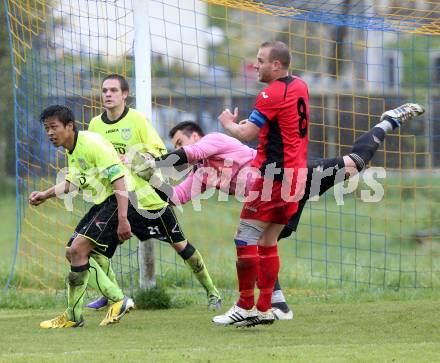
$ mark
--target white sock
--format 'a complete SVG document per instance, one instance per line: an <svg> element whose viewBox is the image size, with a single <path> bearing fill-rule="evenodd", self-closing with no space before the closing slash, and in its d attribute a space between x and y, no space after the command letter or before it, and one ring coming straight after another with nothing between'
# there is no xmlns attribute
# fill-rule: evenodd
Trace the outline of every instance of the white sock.
<svg viewBox="0 0 440 363"><path fill-rule="evenodd" d="M277 303L286 302L285 298L282 291L281 290L277 290L272 292L271 303Z"/></svg>
<svg viewBox="0 0 440 363"><path fill-rule="evenodd" d="M388 132L393 131L393 126L391 122L387 120L384 120L382 121L373 127L378 127L384 130L386 134L387 133L390 133Z"/></svg>

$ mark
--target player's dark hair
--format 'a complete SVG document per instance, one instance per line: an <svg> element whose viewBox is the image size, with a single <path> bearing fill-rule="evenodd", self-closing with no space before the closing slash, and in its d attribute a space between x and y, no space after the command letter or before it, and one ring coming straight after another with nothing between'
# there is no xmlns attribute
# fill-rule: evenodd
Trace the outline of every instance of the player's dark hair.
<svg viewBox="0 0 440 363"><path fill-rule="evenodd" d="M68 107L63 105L52 105L45 108L41 113L39 117L41 123L44 123L46 119L55 117L62 123L66 126L70 123L74 124L73 125L73 129L76 130L76 126L74 114L72 110Z"/></svg>
<svg viewBox="0 0 440 363"><path fill-rule="evenodd" d="M277 59L281 64L284 69L288 69L290 64L291 58L290 54L289 49L285 43L280 41L272 41L270 42L265 42L261 44L260 48L271 48L269 55L269 61L272 62Z"/></svg>
<svg viewBox="0 0 440 363"><path fill-rule="evenodd" d="M116 74L109 74L111 75L107 75L102 81L101 86L101 88L104 81L111 79L115 79L119 81L122 92L126 92L125 91L129 92L129 85L127 81L122 75Z"/></svg>
<svg viewBox="0 0 440 363"><path fill-rule="evenodd" d="M193 132L196 132L200 137L204 137L204 133L202 129L197 123L190 121L184 121L179 123L175 126L169 131L169 138L173 138L177 131L180 131L189 137Z"/></svg>

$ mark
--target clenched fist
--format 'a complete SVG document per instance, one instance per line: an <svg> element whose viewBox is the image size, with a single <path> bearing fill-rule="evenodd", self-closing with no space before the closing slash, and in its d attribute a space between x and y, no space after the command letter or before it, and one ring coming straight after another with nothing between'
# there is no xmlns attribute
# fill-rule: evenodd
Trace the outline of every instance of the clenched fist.
<svg viewBox="0 0 440 363"><path fill-rule="evenodd" d="M41 204L46 200L45 193L43 192L37 191L33 191L29 196L28 200L31 205L37 206Z"/></svg>

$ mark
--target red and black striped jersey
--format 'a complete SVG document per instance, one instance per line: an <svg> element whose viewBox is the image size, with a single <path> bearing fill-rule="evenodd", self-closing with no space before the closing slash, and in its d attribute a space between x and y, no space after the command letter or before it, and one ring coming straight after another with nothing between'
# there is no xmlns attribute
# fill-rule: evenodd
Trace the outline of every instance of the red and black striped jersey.
<svg viewBox="0 0 440 363"><path fill-rule="evenodd" d="M256 156L251 165L258 168L264 173L268 164L274 164L276 168L281 168L281 173L274 176L275 180L283 180L284 169L289 168L296 170L307 167L307 155L309 112L309 98L307 85L301 78L288 76L276 80L261 91L257 97L254 109L248 119L260 128L259 139Z"/></svg>

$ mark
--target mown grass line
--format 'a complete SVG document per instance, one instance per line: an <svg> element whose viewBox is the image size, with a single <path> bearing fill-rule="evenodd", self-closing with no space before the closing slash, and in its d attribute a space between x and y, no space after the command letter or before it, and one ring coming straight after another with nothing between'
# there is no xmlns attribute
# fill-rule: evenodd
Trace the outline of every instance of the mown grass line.
<svg viewBox="0 0 440 363"><path fill-rule="evenodd" d="M422 362L431 362L440 360L440 334L438 330L438 305L435 301L421 300L409 302L386 302L339 304L298 304L293 306L296 314L294 320L277 322L271 326L263 326L247 329L214 326L209 320L215 314L195 305L184 309L174 309L163 311L135 311L126 316L118 325L106 327L97 326L106 312L89 312L85 313L86 327L79 329L53 330L45 331L38 328L38 321L56 316L59 310L0 310L0 322L3 331L7 332L0 341L0 361L17 362L77 361L84 358L91 362L102 362L106 361L131 362L151 361L158 362L269 362L383 362L387 361Z"/></svg>

